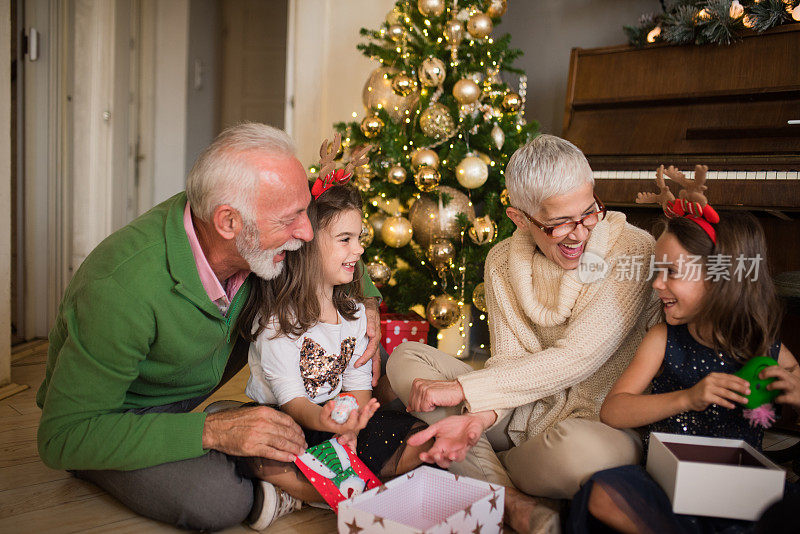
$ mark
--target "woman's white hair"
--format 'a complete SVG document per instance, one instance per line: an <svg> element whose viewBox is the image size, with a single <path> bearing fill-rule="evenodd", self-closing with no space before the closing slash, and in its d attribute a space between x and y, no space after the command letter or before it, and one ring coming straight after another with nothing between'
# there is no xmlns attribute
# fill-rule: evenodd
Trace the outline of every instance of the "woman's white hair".
<svg viewBox="0 0 800 534"><path fill-rule="evenodd" d="M240 213L245 222L253 222L255 218L253 201L256 197L259 180L258 168L254 165L251 156L257 154L294 157L296 149L293 141L284 131L264 124L248 122L227 128L199 155L187 178L186 193L194 214L202 220L209 221L215 209L221 205L230 205Z"/></svg>
<svg viewBox="0 0 800 534"><path fill-rule="evenodd" d="M586 183L594 183L592 172L585 155L573 144L556 136L542 134L518 149L511 157L505 171L506 185L511 205L525 211L531 215L535 214L546 199L572 191Z"/></svg>

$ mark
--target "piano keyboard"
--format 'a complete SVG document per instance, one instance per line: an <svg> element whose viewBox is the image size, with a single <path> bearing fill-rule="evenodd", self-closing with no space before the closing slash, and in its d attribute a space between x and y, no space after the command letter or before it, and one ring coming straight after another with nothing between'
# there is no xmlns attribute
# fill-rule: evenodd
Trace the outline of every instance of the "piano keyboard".
<svg viewBox="0 0 800 534"><path fill-rule="evenodd" d="M800 171L708 171L705 177L709 180L713 179L736 180L796 180L800 179ZM621 179L644 180L654 180L656 176L656 169L644 171L593 171L593 175L595 179ZM680 169L687 178L694 178L694 171L686 170Z"/></svg>

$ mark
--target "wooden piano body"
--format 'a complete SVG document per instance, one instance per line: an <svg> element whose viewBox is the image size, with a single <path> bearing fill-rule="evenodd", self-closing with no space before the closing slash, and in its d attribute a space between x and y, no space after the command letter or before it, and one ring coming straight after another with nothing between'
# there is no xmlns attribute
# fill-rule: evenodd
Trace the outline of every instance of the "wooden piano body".
<svg viewBox="0 0 800 534"><path fill-rule="evenodd" d="M572 49L563 136L585 151L594 172L597 195L610 207L625 212L633 223L646 228L659 216L657 208L635 205L637 191L657 191L654 181L657 165L675 165L688 175L696 163L709 165L707 198L716 209L749 209L760 219L768 238L770 268L774 274L800 270L800 24L791 24L761 34L749 36L731 46L677 46L655 45L640 49L624 46L593 49ZM791 301L782 330L784 343L800 357L800 312ZM677 185L670 185L676 195Z"/></svg>

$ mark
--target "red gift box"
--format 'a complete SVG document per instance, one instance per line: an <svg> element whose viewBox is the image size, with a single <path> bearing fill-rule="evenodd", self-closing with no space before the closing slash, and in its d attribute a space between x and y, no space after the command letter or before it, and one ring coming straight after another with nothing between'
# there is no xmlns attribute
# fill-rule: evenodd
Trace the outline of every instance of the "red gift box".
<svg viewBox="0 0 800 534"><path fill-rule="evenodd" d="M415 313L401 314L389 313L381 315L381 343L389 354L400 344L407 341L416 341L424 343L427 341L427 337L429 326L428 322Z"/></svg>

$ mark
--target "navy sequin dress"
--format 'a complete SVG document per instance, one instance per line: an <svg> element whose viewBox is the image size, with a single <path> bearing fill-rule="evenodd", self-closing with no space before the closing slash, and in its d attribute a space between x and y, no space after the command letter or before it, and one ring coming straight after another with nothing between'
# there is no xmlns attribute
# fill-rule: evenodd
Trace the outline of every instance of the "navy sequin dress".
<svg viewBox="0 0 800 534"><path fill-rule="evenodd" d="M601 484L614 501L637 525L642 532L673 533L723 533L728 534L753 532L754 523L728 519L673 514L668 497L642 466L631 465L611 469L595 473L573 498L567 530L571 532L609 532L588 514L588 500L594 483ZM667 342L661 372L652 380L652 394L661 394L691 388L711 372L733 374L741 368L742 364L727 356L701 344L692 337L686 325L668 325ZM738 439L743 439L760 451L763 434L763 428L752 428L743 416L741 406L732 410L714 405L701 412L691 411L675 415L650 425L647 431ZM769 356L777 360L780 345L779 341L771 347Z"/></svg>

